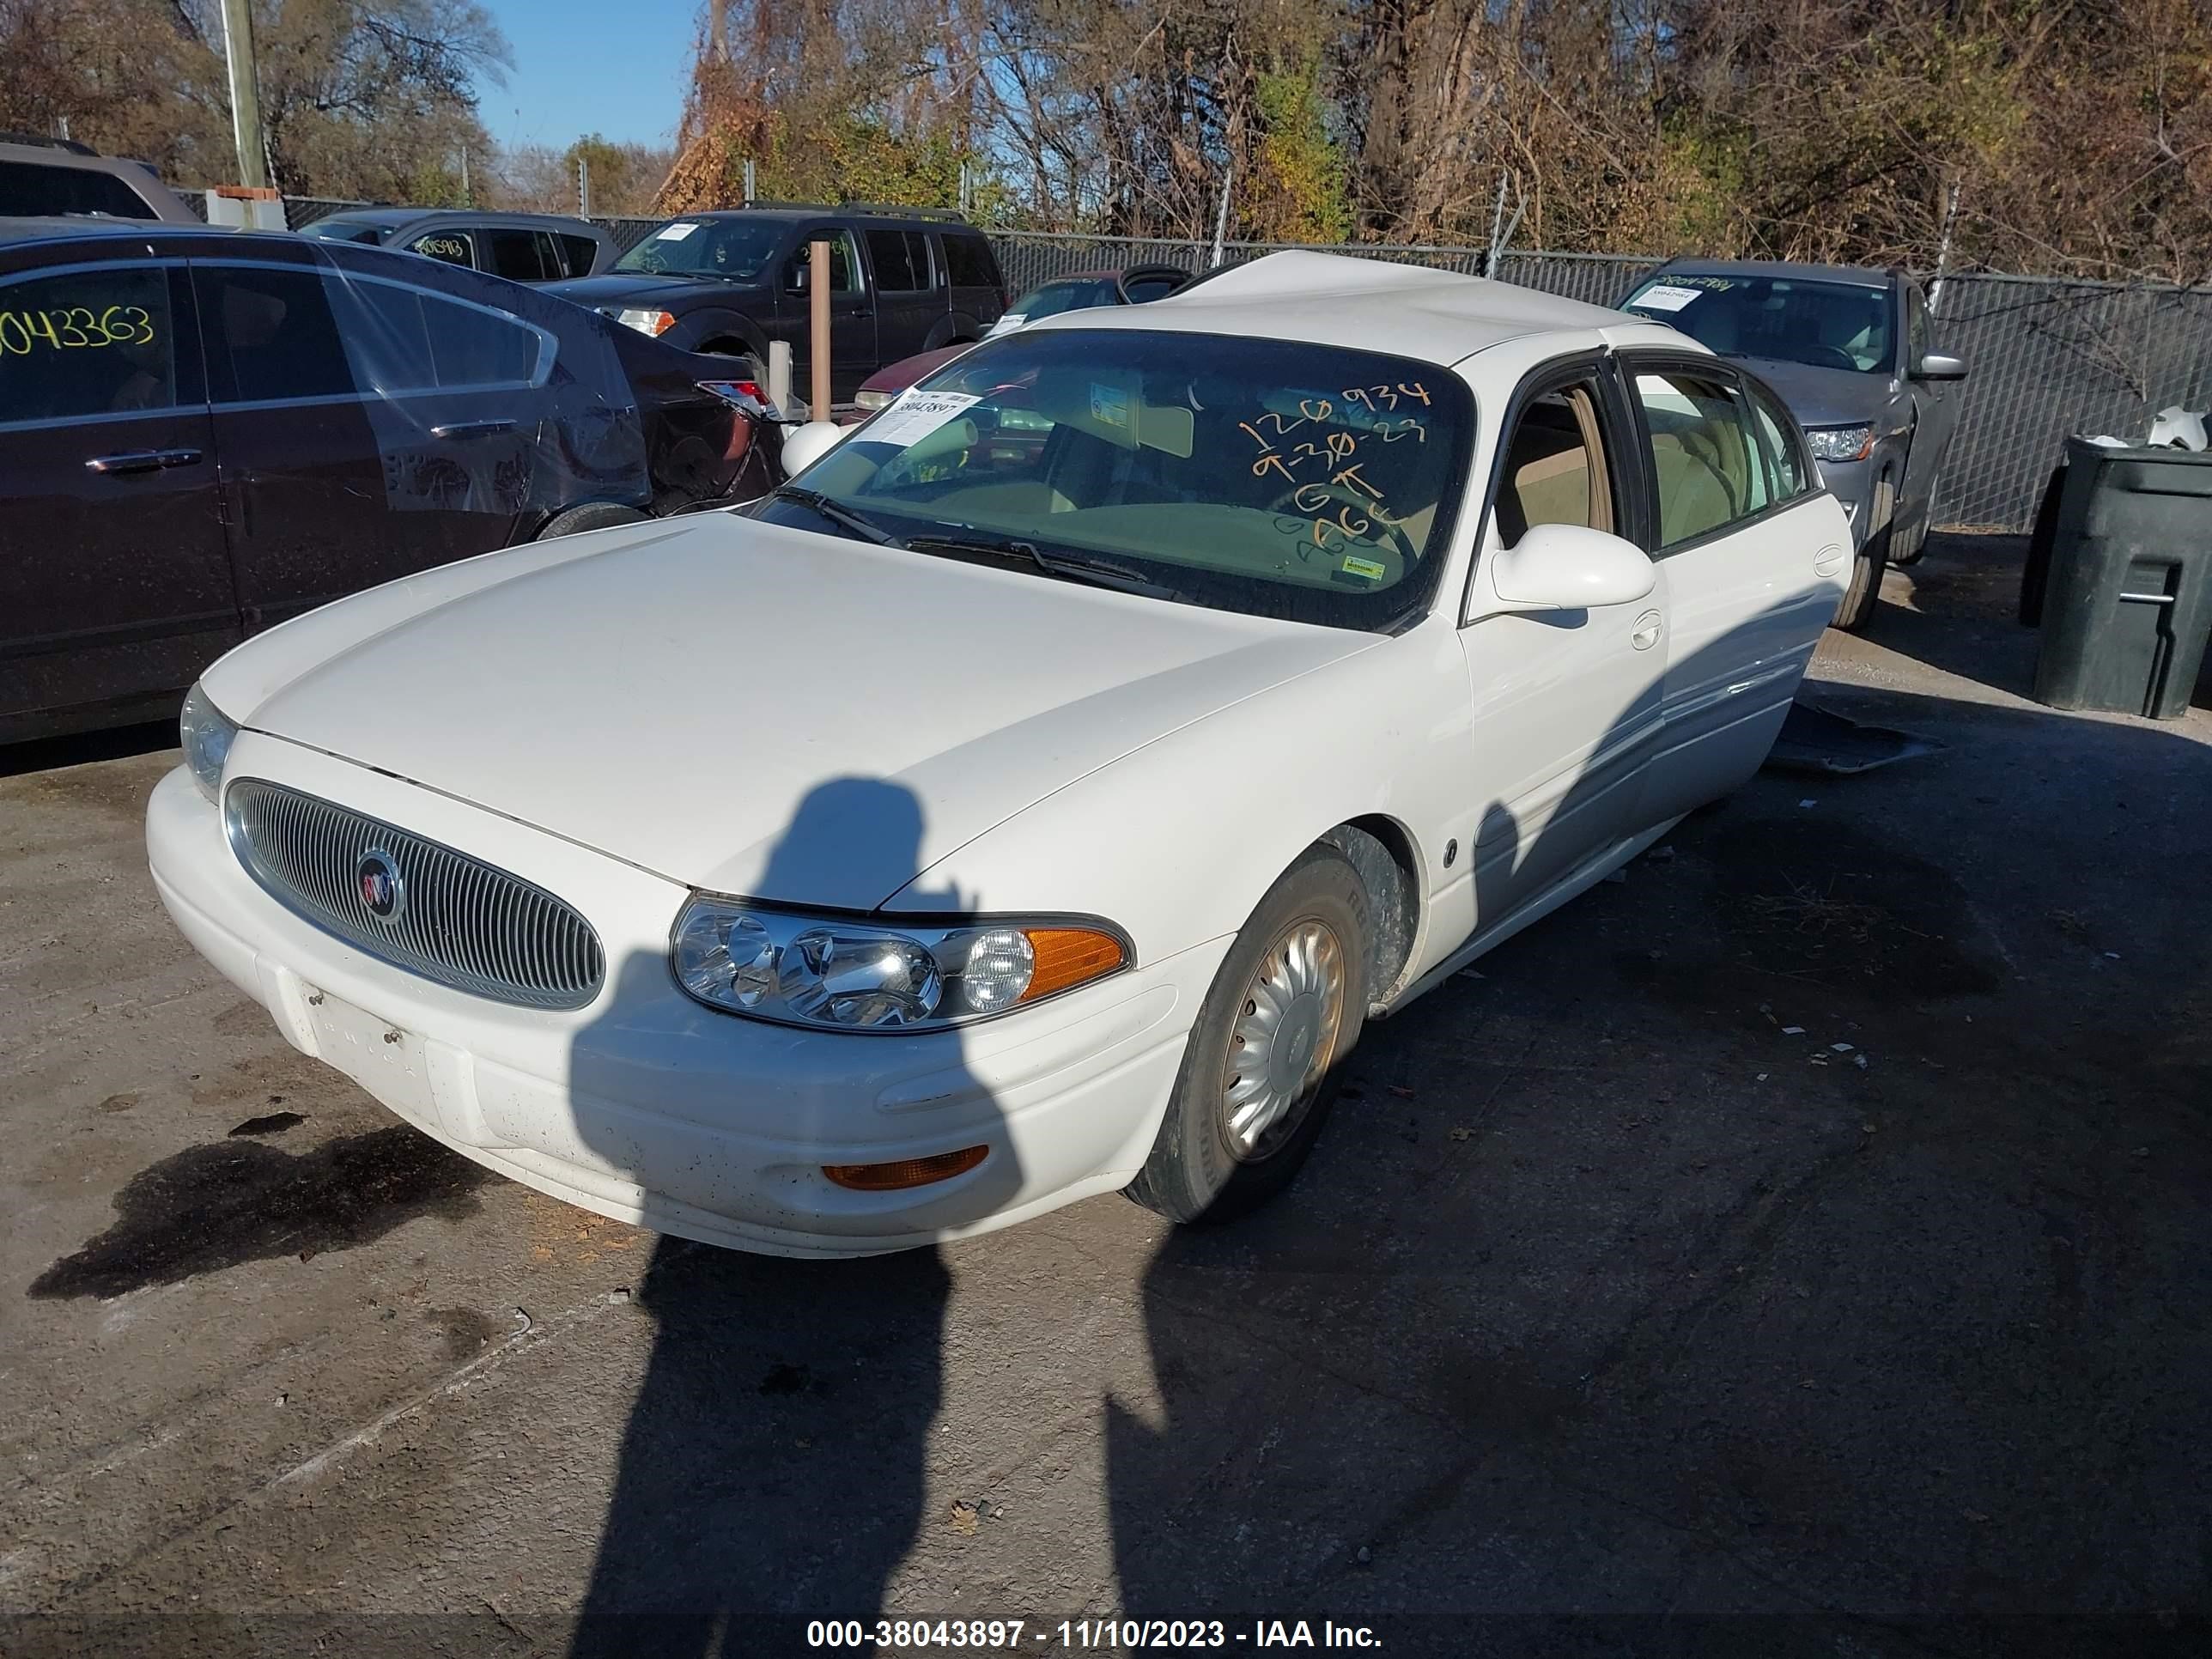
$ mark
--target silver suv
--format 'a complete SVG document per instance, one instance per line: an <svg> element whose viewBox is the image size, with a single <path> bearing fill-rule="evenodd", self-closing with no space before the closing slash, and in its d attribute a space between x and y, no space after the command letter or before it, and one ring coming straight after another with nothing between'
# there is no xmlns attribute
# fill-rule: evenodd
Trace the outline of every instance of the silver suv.
<svg viewBox="0 0 2212 1659"><path fill-rule="evenodd" d="M145 163L125 158L104 156L83 144L69 140L0 133L0 217L94 216L195 224L201 220Z"/></svg>

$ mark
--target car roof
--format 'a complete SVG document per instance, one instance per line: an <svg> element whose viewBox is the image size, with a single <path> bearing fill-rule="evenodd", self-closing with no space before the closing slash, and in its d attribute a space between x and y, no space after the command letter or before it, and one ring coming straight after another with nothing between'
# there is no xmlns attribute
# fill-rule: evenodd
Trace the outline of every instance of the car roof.
<svg viewBox="0 0 2212 1659"><path fill-rule="evenodd" d="M133 157L104 155L78 148L23 142L15 139L0 139L0 156L58 167L64 167L92 171L112 172L119 167L133 168L153 174L151 164Z"/></svg>
<svg viewBox="0 0 2212 1659"><path fill-rule="evenodd" d="M857 226L876 225L915 229L934 229L948 233L982 234L975 225L937 210L917 209L911 215L892 208L780 204L731 209L710 210L668 215L670 222L697 222L749 219L781 221L823 219L845 220Z"/></svg>
<svg viewBox="0 0 2212 1659"><path fill-rule="evenodd" d="M1028 329L1125 328L1260 336L1392 353L1416 360L1449 364L1505 342L1548 335L1575 335L1594 345L1604 342L1688 343L1674 331L1601 307L1505 283L1423 267L1316 252L1287 250L1220 271L1202 283L1139 307L1097 308L1060 313L1030 325Z"/></svg>
<svg viewBox="0 0 2212 1659"><path fill-rule="evenodd" d="M1893 272L1881 267L1837 265L1801 262L1706 259L1693 258L1679 258L1669 260L1650 275L1656 276L1665 273L1729 275L1826 281L1864 286L1886 287L1893 281Z"/></svg>
<svg viewBox="0 0 2212 1659"><path fill-rule="evenodd" d="M112 218L96 216L0 217L0 246L43 241L112 237L156 239L241 234L230 228L143 219Z"/></svg>
<svg viewBox="0 0 2212 1659"><path fill-rule="evenodd" d="M570 216L527 211L487 209L420 209L399 207L368 206L338 210L310 221L304 229L327 223L369 224L388 228L400 224L466 222L494 225L510 224L557 228L571 234L580 232L603 237L609 234L602 228Z"/></svg>

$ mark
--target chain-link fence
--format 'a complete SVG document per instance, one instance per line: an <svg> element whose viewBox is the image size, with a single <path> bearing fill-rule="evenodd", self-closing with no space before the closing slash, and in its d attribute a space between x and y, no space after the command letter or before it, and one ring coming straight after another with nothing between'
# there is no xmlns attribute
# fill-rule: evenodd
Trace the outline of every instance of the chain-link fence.
<svg viewBox="0 0 2212 1659"><path fill-rule="evenodd" d="M1944 470L1935 514L1940 524L2026 531L2065 435L2081 431L2141 438L2156 410L2172 404L2199 409L2212 402L2212 291L2001 276L1954 276L1942 284L1934 325L1937 344L1968 362L1960 420ZM1072 272L1163 262L1200 271L1212 264L1212 246L1202 241L997 231L990 233L1011 295ZM1644 256L1506 251L1497 262L1498 279L1594 304L1613 306L1657 262ZM1366 257L1482 275L1488 251L1479 247L1364 246L1349 250ZM288 197L287 220L294 230L356 203ZM664 220L593 216L626 252ZM1293 244L1224 242L1223 263L1241 264Z"/></svg>
<svg viewBox="0 0 2212 1659"><path fill-rule="evenodd" d="M2021 532L2027 529L2064 437L2082 431L2141 438L2156 410L2173 404L2199 409L2212 402L2212 291L2079 283L2055 279L1976 275L1949 277L1942 286L1934 321L1936 343L1970 364L1959 426L1943 470L1936 513L1938 523ZM1160 261L1199 271L1212 262L1205 242L1000 233L993 236L1009 287L1017 292L1069 271ZM1659 261L1641 256L1506 251L1494 274L1501 280L1601 306L1614 305ZM1481 275L1487 251L1475 247L1365 246L1352 250L1369 257ZM1241 263L1291 245L1224 242L1223 263Z"/></svg>

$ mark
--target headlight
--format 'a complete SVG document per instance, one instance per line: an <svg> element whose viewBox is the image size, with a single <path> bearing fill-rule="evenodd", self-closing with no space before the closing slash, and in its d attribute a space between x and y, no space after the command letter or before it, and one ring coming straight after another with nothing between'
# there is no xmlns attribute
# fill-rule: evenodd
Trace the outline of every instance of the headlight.
<svg viewBox="0 0 2212 1659"><path fill-rule="evenodd" d="M655 337L666 332L675 325L676 319L672 313L658 308L622 308L616 313L617 321Z"/></svg>
<svg viewBox="0 0 2212 1659"><path fill-rule="evenodd" d="M896 393L863 387L855 392L854 402L859 408L870 410L878 410L886 406L894 400Z"/></svg>
<svg viewBox="0 0 2212 1659"><path fill-rule="evenodd" d="M897 927L866 919L814 916L700 896L690 901L678 919L671 945L674 972L687 993L715 1009L789 1024L853 1030L903 1030L940 1029L1030 1005L1113 973L1128 963L1129 949L1120 934L1102 925L1057 921L981 920L953 927Z"/></svg>
<svg viewBox="0 0 2212 1659"><path fill-rule="evenodd" d="M196 785L211 804L218 801L223 769L228 752L240 728L212 704L201 685L194 684L184 703L179 720L181 747Z"/></svg>
<svg viewBox="0 0 2212 1659"><path fill-rule="evenodd" d="M1806 434L1814 454L1819 460L1837 462L1848 462L1865 459L1871 452L1874 429L1869 423L1851 426L1808 428Z"/></svg>

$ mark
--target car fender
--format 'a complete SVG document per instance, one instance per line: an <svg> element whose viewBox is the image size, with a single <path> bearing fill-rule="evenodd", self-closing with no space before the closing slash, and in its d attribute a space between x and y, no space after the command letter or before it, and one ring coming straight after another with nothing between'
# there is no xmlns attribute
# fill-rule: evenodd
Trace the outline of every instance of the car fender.
<svg viewBox="0 0 2212 1659"><path fill-rule="evenodd" d="M1465 662L1453 629L1433 617L1429 623L1196 718L1041 799L945 856L887 902L888 911L927 908L928 896L953 891L978 913L1099 915L1127 933L1140 963L1158 960L1237 932L1285 869L1335 827L1357 820L1382 820L1411 853L1419 903L1408 967L1427 961L1435 938L1456 945L1474 924L1468 858L1442 864L1447 843L1470 848L1486 803L1471 799L1472 734Z"/></svg>
<svg viewBox="0 0 2212 1659"><path fill-rule="evenodd" d="M955 311L932 328L926 349L939 349L963 340L972 341L980 340L989 326L967 313Z"/></svg>
<svg viewBox="0 0 2212 1659"><path fill-rule="evenodd" d="M679 318L677 326L662 337L688 351L702 352L703 343L726 338L738 338L752 356L764 362L767 356L767 337L758 325L743 313L719 307L690 312Z"/></svg>

